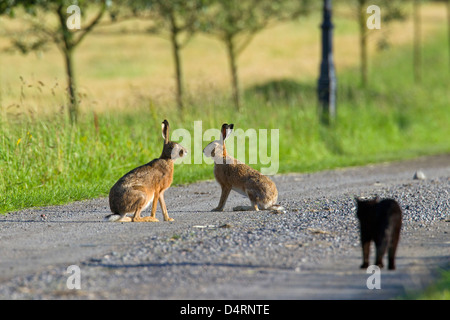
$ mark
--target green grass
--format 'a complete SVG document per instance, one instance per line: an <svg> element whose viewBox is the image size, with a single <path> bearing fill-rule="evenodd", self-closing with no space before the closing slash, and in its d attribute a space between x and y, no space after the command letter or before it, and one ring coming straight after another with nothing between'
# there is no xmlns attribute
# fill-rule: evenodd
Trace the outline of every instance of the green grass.
<svg viewBox="0 0 450 320"><path fill-rule="evenodd" d="M440 278L436 282L432 284L424 290L420 292L407 294L403 299L414 300L450 300L450 269L440 269Z"/></svg>
<svg viewBox="0 0 450 320"><path fill-rule="evenodd" d="M309 172L332 168L403 159L424 155L450 152L449 130L450 116L448 85L449 81L446 33L442 33L427 42L423 49L423 84L413 84L411 48L394 48L381 54L372 62L370 86L366 91L359 87L359 76L357 70L338 71L338 115L336 123L329 127L322 126L318 118L315 83L303 83L291 78L244 89L242 112L237 113L228 98L217 93L190 98L187 112L181 117L172 106L147 104L121 112L98 114L97 124L92 113L83 114L77 127L72 127L64 113L43 118L35 116L7 117L4 109L0 112L0 214L28 207L61 204L76 200L106 196L113 183L127 171L160 155L162 147L161 122L167 117L173 130L183 128L193 134L194 121L202 120L202 132L210 128L219 128L223 122L234 123L236 129L279 129L279 173L296 172ZM213 178L212 165L202 164L178 164L175 169L174 184L188 183ZM203 148L209 141L202 141ZM259 170L264 166L256 164ZM185 145L189 150L194 146Z"/></svg>

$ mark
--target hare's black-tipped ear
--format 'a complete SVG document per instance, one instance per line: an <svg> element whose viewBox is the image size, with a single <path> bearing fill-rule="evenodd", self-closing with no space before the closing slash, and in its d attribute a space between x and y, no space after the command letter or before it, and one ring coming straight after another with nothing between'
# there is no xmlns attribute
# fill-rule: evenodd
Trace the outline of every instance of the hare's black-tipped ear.
<svg viewBox="0 0 450 320"><path fill-rule="evenodd" d="M227 130L229 136L232 132L234 127L234 124L230 124L229 126L228 124Z"/></svg>
<svg viewBox="0 0 450 320"><path fill-rule="evenodd" d="M231 134L233 130L234 126L234 124L229 124L228 126L227 124L226 130L226 134L224 139L228 138Z"/></svg>
<svg viewBox="0 0 450 320"><path fill-rule="evenodd" d="M228 138L228 137L232 132L234 125L235 124L230 124L224 123L222 126L221 130L222 140L223 141Z"/></svg>
<svg viewBox="0 0 450 320"><path fill-rule="evenodd" d="M164 120L162 123L162 135L166 144L169 142L169 124L167 120Z"/></svg>
<svg viewBox="0 0 450 320"><path fill-rule="evenodd" d="M223 142L226 138L226 131L228 124L226 123L224 123L221 128L221 138Z"/></svg>

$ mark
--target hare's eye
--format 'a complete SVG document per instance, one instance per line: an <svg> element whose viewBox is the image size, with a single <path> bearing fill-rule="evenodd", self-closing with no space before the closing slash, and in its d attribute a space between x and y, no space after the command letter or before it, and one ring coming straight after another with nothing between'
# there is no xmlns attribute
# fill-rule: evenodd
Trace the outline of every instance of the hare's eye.
<svg viewBox="0 0 450 320"><path fill-rule="evenodd" d="M184 154L184 150L182 148L179 153L179 155L181 158Z"/></svg>

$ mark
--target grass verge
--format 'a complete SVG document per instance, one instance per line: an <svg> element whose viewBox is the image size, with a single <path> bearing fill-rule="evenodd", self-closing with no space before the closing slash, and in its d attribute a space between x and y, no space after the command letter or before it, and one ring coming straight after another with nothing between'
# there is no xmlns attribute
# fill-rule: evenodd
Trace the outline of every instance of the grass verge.
<svg viewBox="0 0 450 320"><path fill-rule="evenodd" d="M412 300L450 300L450 269L440 269L440 275L439 279L424 290L420 292L407 294L403 299Z"/></svg>

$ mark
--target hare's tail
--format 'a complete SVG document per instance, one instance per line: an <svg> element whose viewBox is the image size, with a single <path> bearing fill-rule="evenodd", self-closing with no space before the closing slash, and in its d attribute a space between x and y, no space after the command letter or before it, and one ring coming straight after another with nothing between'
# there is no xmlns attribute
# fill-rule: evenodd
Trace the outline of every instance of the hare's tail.
<svg viewBox="0 0 450 320"><path fill-rule="evenodd" d="M113 222L117 221L122 218L122 215L118 214L109 214L111 215L107 215L104 219L104 221Z"/></svg>

